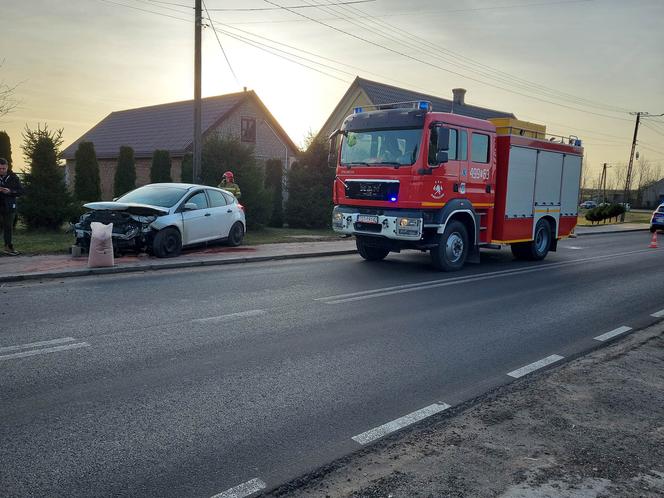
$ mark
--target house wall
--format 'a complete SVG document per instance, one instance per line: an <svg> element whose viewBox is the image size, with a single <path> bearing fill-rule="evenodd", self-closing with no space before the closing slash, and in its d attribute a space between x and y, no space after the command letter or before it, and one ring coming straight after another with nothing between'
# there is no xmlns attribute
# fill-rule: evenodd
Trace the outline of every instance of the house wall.
<svg viewBox="0 0 664 498"><path fill-rule="evenodd" d="M642 202L644 208L654 208L664 201L664 179L659 181L644 189L643 193Z"/></svg>
<svg viewBox="0 0 664 498"><path fill-rule="evenodd" d="M257 160L263 162L273 158L280 159L287 169L295 159L297 152L289 147L272 128L263 112L251 100L247 100L231 114L213 131L222 136L241 137L241 121L244 116L256 119L256 142L242 142L246 145L254 147L254 153Z"/></svg>
<svg viewBox="0 0 664 498"><path fill-rule="evenodd" d="M102 197L102 200L111 200L114 196L113 187L115 174L117 167L117 159L98 159ZM136 185L141 186L150 183L150 178L151 158L138 158L135 160L136 174ZM65 168L65 177L68 189L73 192L75 181L75 160L68 158ZM171 177L175 183L181 181L181 168L182 158L172 158Z"/></svg>
<svg viewBox="0 0 664 498"><path fill-rule="evenodd" d="M345 118L352 114L355 107L363 107L373 105L364 91L359 87L349 94L339 103L321 129L318 134L318 135L326 138L336 130L340 128Z"/></svg>

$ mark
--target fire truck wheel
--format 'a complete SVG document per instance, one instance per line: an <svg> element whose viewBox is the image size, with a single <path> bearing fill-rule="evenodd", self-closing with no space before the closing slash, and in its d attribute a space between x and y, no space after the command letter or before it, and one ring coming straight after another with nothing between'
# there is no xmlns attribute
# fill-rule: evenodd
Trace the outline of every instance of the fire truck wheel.
<svg viewBox="0 0 664 498"><path fill-rule="evenodd" d="M431 257L433 266L438 270L443 271L456 271L461 269L465 262L468 252L468 237L467 230L464 224L455 220L448 223L443 234L438 236L437 246L431 250Z"/></svg>
<svg viewBox="0 0 664 498"><path fill-rule="evenodd" d="M551 244L551 227L549 222L541 218L536 225L534 240L530 242L514 244L511 245L511 249L513 254L516 259L527 260L541 260L545 258L549 251Z"/></svg>
<svg viewBox="0 0 664 498"><path fill-rule="evenodd" d="M361 239L356 239L356 244L358 252L362 258L368 261L379 261L384 259L389 253L389 249L371 246L366 245Z"/></svg>

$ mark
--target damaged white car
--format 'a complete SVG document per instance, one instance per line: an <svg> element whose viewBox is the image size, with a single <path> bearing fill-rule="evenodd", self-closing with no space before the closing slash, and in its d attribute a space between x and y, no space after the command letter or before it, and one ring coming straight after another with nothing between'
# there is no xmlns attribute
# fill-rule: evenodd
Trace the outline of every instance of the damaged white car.
<svg viewBox="0 0 664 498"><path fill-rule="evenodd" d="M115 251L119 253L130 251L141 252L145 251L158 257L174 257L180 254L182 247L218 240L222 240L233 246L241 245L246 229L244 208L230 192L221 189L199 185L173 183L150 184L136 189L111 202L94 202L83 205L89 209L74 226L77 245L88 251L90 244L90 222L113 223L112 239Z"/></svg>

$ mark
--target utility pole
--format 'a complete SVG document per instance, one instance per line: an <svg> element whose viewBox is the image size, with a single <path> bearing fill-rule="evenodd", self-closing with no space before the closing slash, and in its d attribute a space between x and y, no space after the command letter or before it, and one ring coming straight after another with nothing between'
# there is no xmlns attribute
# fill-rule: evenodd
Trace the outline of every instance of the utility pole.
<svg viewBox="0 0 664 498"><path fill-rule="evenodd" d="M193 151L193 183L201 183L201 178L202 135L201 114L201 76L202 56L201 52L202 10L202 0L195 0L195 55L194 68L195 72L194 79L194 128Z"/></svg>
<svg viewBox="0 0 664 498"><path fill-rule="evenodd" d="M603 190L603 194L602 201L604 203L606 203L606 181L607 167L607 163L604 163L600 182L600 186Z"/></svg>
<svg viewBox="0 0 664 498"><path fill-rule="evenodd" d="M636 113L629 113L633 115L636 114L635 126L630 156L626 178L624 193L623 197L623 201L626 209L626 205L629 201L629 190L631 185L631 181L634 157L637 141L638 130L642 113L638 112ZM624 212L621 217L621 221L624 221Z"/></svg>

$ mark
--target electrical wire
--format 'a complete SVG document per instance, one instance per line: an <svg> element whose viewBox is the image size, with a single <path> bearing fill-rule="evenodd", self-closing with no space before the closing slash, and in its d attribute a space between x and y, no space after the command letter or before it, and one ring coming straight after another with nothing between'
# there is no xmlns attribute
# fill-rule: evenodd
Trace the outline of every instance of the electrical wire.
<svg viewBox="0 0 664 498"><path fill-rule="evenodd" d="M234 70L225 50L222 44L217 31L214 27L213 21L210 18L208 10L205 1L206 0L202 0L202 5L208 17L212 29L216 39L225 59L228 66L238 86L241 86L238 78Z"/></svg>
<svg viewBox="0 0 664 498"><path fill-rule="evenodd" d="M210 11L229 12L243 12L266 11L270 11L281 10L277 7L270 7L268 8L225 8L209 9ZM374 2L376 0L350 0L352 1L339 2L333 5L343 5L358 4ZM300 5L298 6L289 6L288 9L296 9L315 8L311 5Z"/></svg>
<svg viewBox="0 0 664 498"><path fill-rule="evenodd" d="M469 58L443 47L436 47L438 52L426 48L431 41L410 33L393 24L380 20L378 16L372 16L360 8L343 6L332 9L328 8L331 4L328 0L326 4L315 3L327 11L336 14L341 10L351 13L359 13L374 22L370 24L366 23L357 24L358 17L350 18L346 16L341 16L347 22L378 34L384 38L394 41L395 33L406 39L414 41L404 43L411 48L453 64L459 64L466 69L503 83L515 84L524 89L533 92L543 93L548 97L563 99L584 106L612 112L621 113L629 112L629 109L600 103L542 85L513 75ZM440 50L455 60L440 56Z"/></svg>
<svg viewBox="0 0 664 498"><path fill-rule="evenodd" d="M363 42L377 47L408 59L430 67L474 81L478 83L513 93L527 98L578 111L610 119L624 121L630 121L632 120L586 110L576 107L545 99L536 97L508 88L502 87L498 85L475 78L424 60L401 51L376 42L364 37L354 34L291 9L281 6L270 0L263 0L267 3L281 8L296 15L303 17L323 26Z"/></svg>

